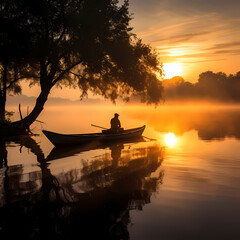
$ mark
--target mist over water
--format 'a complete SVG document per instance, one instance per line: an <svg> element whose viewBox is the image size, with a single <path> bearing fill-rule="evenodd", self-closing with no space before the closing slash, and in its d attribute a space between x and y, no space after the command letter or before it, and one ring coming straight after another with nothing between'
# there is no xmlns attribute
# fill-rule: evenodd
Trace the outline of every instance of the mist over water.
<svg viewBox="0 0 240 240"><path fill-rule="evenodd" d="M238 239L240 235L239 229L240 171L239 151L240 147L240 131L239 127L240 111L239 106L160 106L156 108L149 106L97 105L82 106L47 106L39 119L45 123L36 122L33 127L33 132L39 135L1 141L0 196L0 238L4 239L18 235L25 238L38 239L48 236L61 239L66 238L73 239L77 234L92 239L98 237L105 239ZM100 132L101 129L93 128L91 124L108 127L115 112L119 113L122 126L126 129L146 125L143 135L157 140L153 142L146 138L139 141L102 145L97 144L82 146L55 148L42 133L42 129L63 133L81 133ZM19 118L16 111L14 118ZM12 233L12 228L18 230Z"/></svg>

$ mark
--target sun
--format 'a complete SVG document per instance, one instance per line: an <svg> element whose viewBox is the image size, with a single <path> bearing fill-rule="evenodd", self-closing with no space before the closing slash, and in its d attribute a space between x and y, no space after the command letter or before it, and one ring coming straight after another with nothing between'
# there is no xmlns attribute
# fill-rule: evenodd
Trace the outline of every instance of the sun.
<svg viewBox="0 0 240 240"><path fill-rule="evenodd" d="M174 133L167 133L165 136L165 141L167 146L170 147L174 147L175 143L176 145L177 139Z"/></svg>
<svg viewBox="0 0 240 240"><path fill-rule="evenodd" d="M182 74L182 67L180 63L164 63L163 66L163 70L165 77L165 79L171 79L173 77L177 76L181 76Z"/></svg>

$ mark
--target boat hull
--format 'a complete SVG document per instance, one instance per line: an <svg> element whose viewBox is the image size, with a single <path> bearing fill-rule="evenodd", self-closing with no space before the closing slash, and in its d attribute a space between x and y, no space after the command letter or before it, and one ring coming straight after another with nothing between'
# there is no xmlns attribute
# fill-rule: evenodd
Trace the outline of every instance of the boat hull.
<svg viewBox="0 0 240 240"><path fill-rule="evenodd" d="M62 134L43 130L44 135L45 135L55 146L60 145L83 144L95 141L104 142L120 141L125 140L137 138L141 136L146 126L142 126L142 127L125 130L121 133L113 134L95 133L89 134Z"/></svg>

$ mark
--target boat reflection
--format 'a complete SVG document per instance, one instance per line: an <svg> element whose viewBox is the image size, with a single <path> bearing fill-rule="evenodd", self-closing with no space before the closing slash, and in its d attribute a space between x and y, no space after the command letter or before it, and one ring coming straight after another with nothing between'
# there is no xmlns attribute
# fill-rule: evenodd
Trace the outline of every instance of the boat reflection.
<svg viewBox="0 0 240 240"><path fill-rule="evenodd" d="M22 237L34 239L52 238L65 239L75 239L77 235L84 236L88 239L129 239L128 226L130 222L129 211L133 209L143 209L144 205L151 202L151 197L163 180L164 173L160 166L163 160L164 152L162 148L152 143L143 145L120 143L108 146L109 154L105 153L95 156L93 161L84 160L82 165L73 165L70 169L57 174L53 174L54 170L50 161L54 159L60 159L60 150L54 149L46 159L41 149L34 139L30 137L21 140L17 139L12 141L27 148L36 155L38 163L38 171L24 172L24 165L7 166L7 142L1 142L1 148L5 153L1 155L1 167L3 183L1 184L0 217L0 235L1 239L16 237ZM82 149L72 149L66 148L64 157L71 156L82 151ZM54 161L55 165L59 161ZM152 173L155 173L153 178Z"/></svg>
<svg viewBox="0 0 240 240"><path fill-rule="evenodd" d="M132 144L136 143L145 142L144 138L142 137L138 137L138 138L130 140L122 141L114 141L113 143L109 142L107 143L101 142L95 141L97 142L91 142L87 144L70 145L62 146L55 146L50 153L46 158L45 161L50 161L68 157L73 156L80 153L98 149L103 149L110 148L112 152L118 151L119 147L117 146L122 146L125 144ZM113 155L115 154L114 152Z"/></svg>

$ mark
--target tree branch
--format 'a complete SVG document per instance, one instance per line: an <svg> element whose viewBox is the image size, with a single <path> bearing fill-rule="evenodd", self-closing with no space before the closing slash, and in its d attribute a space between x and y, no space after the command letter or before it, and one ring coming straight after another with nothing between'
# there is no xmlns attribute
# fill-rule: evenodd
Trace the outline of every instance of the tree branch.
<svg viewBox="0 0 240 240"><path fill-rule="evenodd" d="M24 79L24 77L17 77L19 78L15 78L13 81L12 80L6 88L7 89L11 88L13 84L22 79Z"/></svg>
<svg viewBox="0 0 240 240"><path fill-rule="evenodd" d="M80 77L81 75L82 74L78 74L71 71L69 71L69 73L77 77Z"/></svg>
<svg viewBox="0 0 240 240"><path fill-rule="evenodd" d="M61 34L57 40L56 40L55 44L57 45L62 39L65 33L66 29L67 28L64 28Z"/></svg>
<svg viewBox="0 0 240 240"><path fill-rule="evenodd" d="M53 86L60 80L61 80L66 73L70 73L68 72L76 66L78 65L83 61L79 61L75 63L64 70L62 70L62 71L56 79L52 82L52 86Z"/></svg>
<svg viewBox="0 0 240 240"><path fill-rule="evenodd" d="M13 84L20 80L30 78L39 78L39 77L32 75L34 76L27 76L29 77L23 76L19 77L14 79L14 80L10 82L8 86L5 88L7 89L11 88Z"/></svg>

